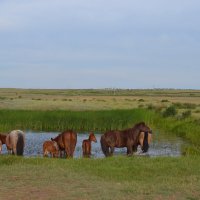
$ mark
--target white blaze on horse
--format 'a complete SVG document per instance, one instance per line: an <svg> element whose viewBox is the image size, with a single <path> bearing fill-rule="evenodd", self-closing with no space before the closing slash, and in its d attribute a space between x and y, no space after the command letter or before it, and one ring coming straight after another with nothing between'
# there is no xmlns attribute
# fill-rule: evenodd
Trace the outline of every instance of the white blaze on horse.
<svg viewBox="0 0 200 200"><path fill-rule="evenodd" d="M7 134L6 138L6 142L7 150L11 153L15 155L23 155L25 143L25 135L23 131L19 130L15 130L11 131L11 132Z"/></svg>

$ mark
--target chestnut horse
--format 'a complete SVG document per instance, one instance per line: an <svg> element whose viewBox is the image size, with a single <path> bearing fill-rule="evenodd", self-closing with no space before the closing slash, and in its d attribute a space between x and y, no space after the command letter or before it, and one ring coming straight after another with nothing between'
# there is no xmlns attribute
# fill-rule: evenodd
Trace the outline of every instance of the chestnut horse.
<svg viewBox="0 0 200 200"><path fill-rule="evenodd" d="M23 131L19 130L15 130L11 131L11 132L7 134L6 139L6 144L8 151L12 152L12 154L17 155L23 155L25 143L25 135Z"/></svg>
<svg viewBox="0 0 200 200"><path fill-rule="evenodd" d="M77 141L77 133L74 132L70 130L69 131L65 131L63 132L53 139L52 137L51 140L57 142L58 146L59 146L59 150L61 151L65 150L66 154L66 157L69 158L73 158L73 155Z"/></svg>
<svg viewBox="0 0 200 200"><path fill-rule="evenodd" d="M91 155L91 143L92 141L96 143L97 141L95 136L94 133L90 133L89 138L84 140L83 139L82 145L83 157L88 157L88 159Z"/></svg>
<svg viewBox="0 0 200 200"><path fill-rule="evenodd" d="M147 152L149 147L149 143L151 138L152 131L150 129L144 122L141 122L137 124L132 128L126 129L127 130L117 131L109 131L102 135L101 138L100 143L101 141L101 147L103 152L106 157L109 156L113 155L114 149L115 147L120 148L127 147L127 155L132 155L137 149L138 145L140 145L143 152Z"/></svg>
<svg viewBox="0 0 200 200"><path fill-rule="evenodd" d="M2 145L5 144L6 144L6 135L2 134L0 134L0 155L2 150Z"/></svg>
<svg viewBox="0 0 200 200"><path fill-rule="evenodd" d="M59 153L59 148L57 142L53 141L45 141L43 144L43 155L44 157L48 157L48 154L52 155L50 156L53 157L58 157Z"/></svg>

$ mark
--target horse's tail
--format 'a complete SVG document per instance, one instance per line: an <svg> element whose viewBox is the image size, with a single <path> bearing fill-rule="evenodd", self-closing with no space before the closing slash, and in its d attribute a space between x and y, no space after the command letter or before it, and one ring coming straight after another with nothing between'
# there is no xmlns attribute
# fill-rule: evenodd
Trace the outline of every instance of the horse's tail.
<svg viewBox="0 0 200 200"><path fill-rule="evenodd" d="M147 132L145 132L144 135L143 148L142 147L143 152L147 152L149 148L148 137L149 133Z"/></svg>
<svg viewBox="0 0 200 200"><path fill-rule="evenodd" d="M17 143L16 148L17 155L23 155L25 142L24 139L24 133L23 132L19 132L18 135Z"/></svg>
<svg viewBox="0 0 200 200"><path fill-rule="evenodd" d="M101 148L103 152L106 157L109 156L109 148L106 144L105 135L102 135L100 140L101 146Z"/></svg>
<svg viewBox="0 0 200 200"><path fill-rule="evenodd" d="M70 135L69 150L68 149L69 153L68 157L73 158L73 156L75 149L77 141L77 134L73 132L71 132Z"/></svg>

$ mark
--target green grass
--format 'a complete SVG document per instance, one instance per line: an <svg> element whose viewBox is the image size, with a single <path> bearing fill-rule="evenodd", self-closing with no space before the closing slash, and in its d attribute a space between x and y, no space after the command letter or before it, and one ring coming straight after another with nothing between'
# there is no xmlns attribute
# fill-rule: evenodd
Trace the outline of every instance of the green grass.
<svg viewBox="0 0 200 200"><path fill-rule="evenodd" d="M97 111L34 111L12 110L0 110L0 131L8 131L12 129L21 129L26 130L28 129L40 131L62 131L66 129L71 129L79 131L87 131L94 130L103 131L113 129L121 129L134 126L133 125L137 122L144 120L149 123L151 112L139 109L135 109L133 110L119 110Z"/></svg>
<svg viewBox="0 0 200 200"><path fill-rule="evenodd" d="M200 161L200 157L194 157L166 158L122 157L114 157L106 159L76 159L72 160L58 159L23 158L11 156L0 156L0 163L1 178L0 193L2 199L27 199L27 195L31 199L84 199L88 200L93 199L99 200L114 199L126 200L133 199L174 199L178 200L187 199L198 199L200 195L200 170L199 165Z"/></svg>

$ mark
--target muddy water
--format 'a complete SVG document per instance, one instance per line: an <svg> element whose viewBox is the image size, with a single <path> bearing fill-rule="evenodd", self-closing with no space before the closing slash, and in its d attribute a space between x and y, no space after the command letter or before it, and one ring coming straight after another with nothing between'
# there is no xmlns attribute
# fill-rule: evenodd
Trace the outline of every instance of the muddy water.
<svg viewBox="0 0 200 200"><path fill-rule="evenodd" d="M152 157L159 156L180 156L181 154L181 146L184 142L180 138L174 137L172 138L168 137L168 139L160 136L157 132L154 136L153 142L150 145L149 151L145 154L141 154L141 151L139 147L138 150L137 154L140 155L147 155ZM56 137L59 133L53 132L55 133L39 132L32 132L28 131L27 133L26 131L26 143L24 152L24 156L27 157L42 157L42 146L44 141L49 140L52 138ZM83 140L88 138L88 133L78 133L78 138L76 147L74 155L75 158L79 158L82 157L82 142ZM97 139L97 143L92 143L92 157L95 158L100 158L104 157L104 156L101 150L100 144L100 140L101 134L96 133L98 134L95 134ZM125 155L126 153L126 148L120 148L122 149L115 148L115 155ZM3 145L3 154L7 154L7 151L5 145Z"/></svg>

